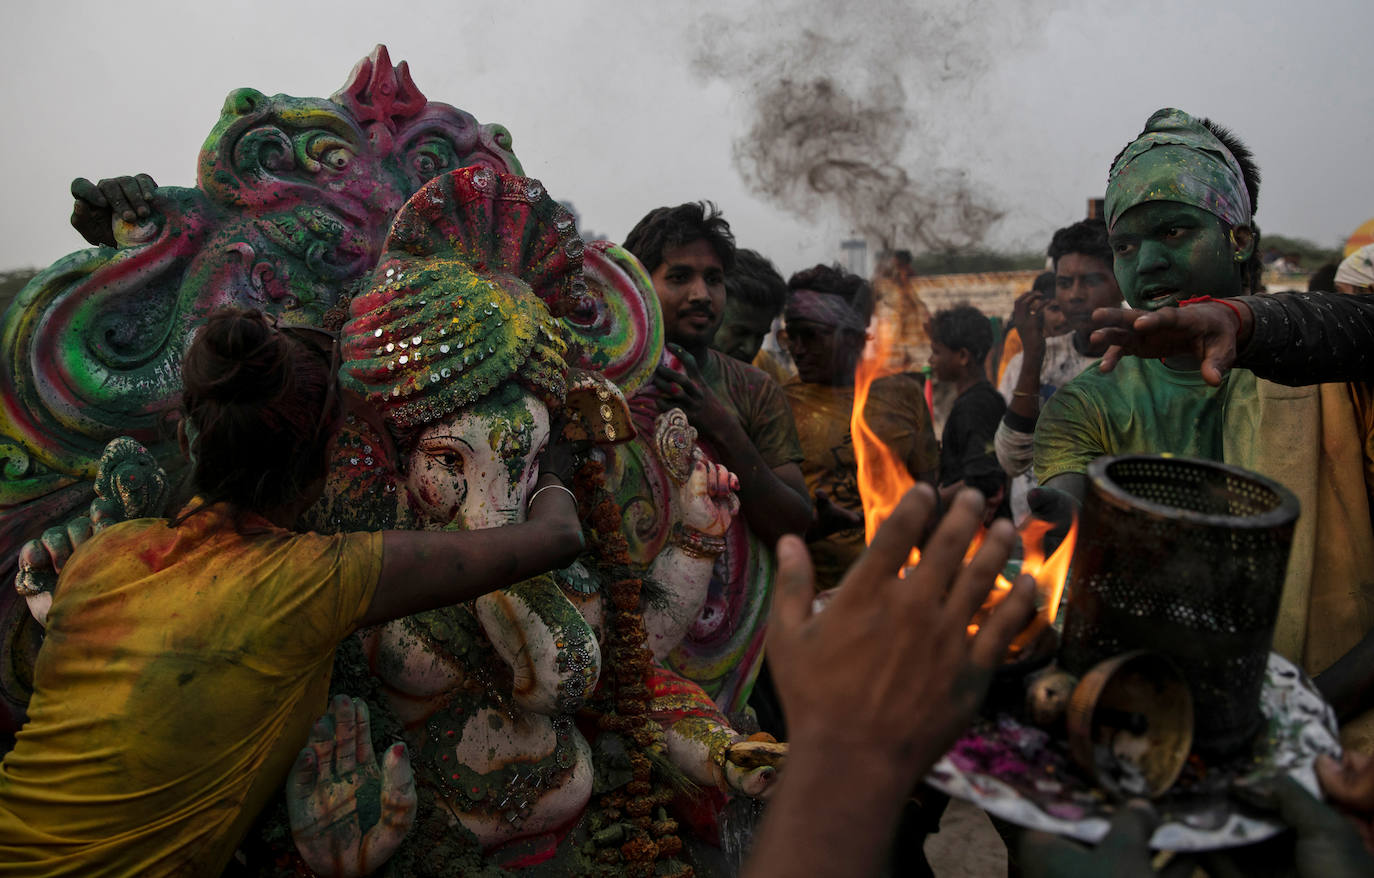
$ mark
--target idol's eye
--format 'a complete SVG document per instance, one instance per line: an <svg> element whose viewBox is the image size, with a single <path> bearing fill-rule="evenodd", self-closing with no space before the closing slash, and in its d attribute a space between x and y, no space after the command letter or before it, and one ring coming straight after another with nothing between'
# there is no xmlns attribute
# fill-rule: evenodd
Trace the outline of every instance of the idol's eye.
<svg viewBox="0 0 1374 878"><path fill-rule="evenodd" d="M460 452L452 447L441 445L437 445L423 448L423 453L441 466L449 470L462 472L463 467L463 458Z"/></svg>
<svg viewBox="0 0 1374 878"><path fill-rule="evenodd" d="M455 152L451 144L444 139L431 137L420 141L413 149L411 153L412 166L420 177L427 179L456 164Z"/></svg>
<svg viewBox="0 0 1374 878"><path fill-rule="evenodd" d="M333 170L341 170L345 168L351 163L354 153L346 142L335 136L324 135L316 137L310 141L307 150L308 156L314 159L324 166Z"/></svg>

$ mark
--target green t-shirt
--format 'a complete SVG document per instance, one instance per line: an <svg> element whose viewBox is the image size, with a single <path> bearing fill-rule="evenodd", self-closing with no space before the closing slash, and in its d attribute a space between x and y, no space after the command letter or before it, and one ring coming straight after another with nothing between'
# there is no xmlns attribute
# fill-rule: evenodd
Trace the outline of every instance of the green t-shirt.
<svg viewBox="0 0 1374 878"><path fill-rule="evenodd" d="M1135 453L1168 453L1220 461L1223 457L1223 427L1229 410L1256 404L1255 380L1249 372L1237 370L1228 374L1219 388L1208 385L1197 371L1176 371L1153 359L1124 357L1112 373L1100 373L1095 362L1045 402L1037 422L1034 440L1034 471L1041 484L1062 473L1086 473L1088 464L1099 456Z"/></svg>

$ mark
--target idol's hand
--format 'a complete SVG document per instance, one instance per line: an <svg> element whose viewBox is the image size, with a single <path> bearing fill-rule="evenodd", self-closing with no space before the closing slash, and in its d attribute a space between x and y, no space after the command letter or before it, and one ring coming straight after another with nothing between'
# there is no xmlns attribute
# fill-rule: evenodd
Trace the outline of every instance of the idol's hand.
<svg viewBox="0 0 1374 878"><path fill-rule="evenodd" d="M289 820L294 842L304 861L316 874L333 878L354 878L372 873L391 857L414 821L417 804L413 775L404 743L390 747L380 767L373 752L367 703L340 695L333 699L328 713L317 721L291 772L286 792Z"/></svg>
<svg viewBox="0 0 1374 878"><path fill-rule="evenodd" d="M79 516L66 523L47 529L39 539L27 541L20 549L15 584L16 590L25 597L31 613L40 624L45 624L60 573L76 549L93 535L92 520L86 516Z"/></svg>
<svg viewBox="0 0 1374 878"><path fill-rule="evenodd" d="M1240 300L1228 300L1224 305L1221 301L1202 302L1182 307L1170 307L1151 312L1114 308L1097 309L1093 314L1095 329L1091 337L1092 345L1111 345L1098 367L1104 372L1111 372L1124 354L1149 358L1192 357L1200 363L1203 379L1217 387L1235 361L1239 348L1247 342L1253 325L1253 316L1248 306Z"/></svg>
<svg viewBox="0 0 1374 878"><path fill-rule="evenodd" d="M734 742L726 749L724 771L727 782L734 791L755 798L766 798L771 791L786 758L788 750L788 744L771 741L742 740Z"/></svg>
<svg viewBox="0 0 1374 878"><path fill-rule="evenodd" d="M94 184L85 178L77 178L70 184L74 202L71 224L90 244L116 246L112 223L115 218L131 224L148 219L154 213L151 204L157 185L148 174L105 179Z"/></svg>
<svg viewBox="0 0 1374 878"><path fill-rule="evenodd" d="M684 526L712 537L724 536L739 509L739 500L734 492L739 489L739 481L729 470L706 459L698 447L693 452L691 476L678 488L680 520Z"/></svg>

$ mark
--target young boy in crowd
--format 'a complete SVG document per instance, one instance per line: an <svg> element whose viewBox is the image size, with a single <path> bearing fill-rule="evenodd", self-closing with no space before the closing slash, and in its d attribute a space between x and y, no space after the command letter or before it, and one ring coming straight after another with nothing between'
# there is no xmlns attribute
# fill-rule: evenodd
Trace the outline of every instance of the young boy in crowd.
<svg viewBox="0 0 1374 878"><path fill-rule="evenodd" d="M935 379L955 386L956 398L943 429L938 484L942 503L949 503L964 486L977 488L987 498L986 519L1009 516L1006 498L1006 476L996 459L994 438L1006 408L1005 402L986 377L983 363L993 341L991 322L979 311L968 304L936 312L930 327L931 353L929 360Z"/></svg>

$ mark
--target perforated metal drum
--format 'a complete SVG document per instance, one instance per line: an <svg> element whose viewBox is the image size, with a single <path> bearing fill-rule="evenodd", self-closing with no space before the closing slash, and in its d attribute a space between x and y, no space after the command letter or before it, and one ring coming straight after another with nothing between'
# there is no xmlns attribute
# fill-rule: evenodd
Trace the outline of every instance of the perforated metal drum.
<svg viewBox="0 0 1374 878"><path fill-rule="evenodd" d="M1098 662L1133 649L1151 649L1166 654L1180 667L1193 692L1196 721L1194 740L1198 750L1215 756L1233 753L1249 742L1260 725L1259 697L1275 625L1294 526L1299 510L1297 499L1280 484L1239 468L1203 460L1149 455L1100 458L1088 467L1091 489L1086 498L1066 592L1060 665L1079 676Z"/></svg>

